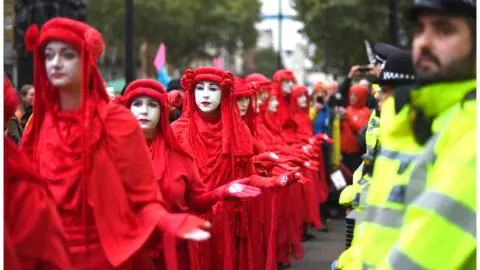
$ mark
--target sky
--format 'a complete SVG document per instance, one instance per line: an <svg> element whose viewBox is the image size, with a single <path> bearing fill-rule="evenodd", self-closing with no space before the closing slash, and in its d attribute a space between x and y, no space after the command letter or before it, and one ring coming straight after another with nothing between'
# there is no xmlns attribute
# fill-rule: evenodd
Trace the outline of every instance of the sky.
<svg viewBox="0 0 480 270"><path fill-rule="evenodd" d="M297 43L307 44L307 39L301 36L297 31L303 28L303 23L296 21L292 19L284 19L282 27L282 46L283 50L294 50ZM291 0L261 0L262 4L261 13L265 15L278 15L279 11L279 1L283 2L282 3L282 14L286 15L295 16L296 12L291 6ZM273 45L275 50L278 50L278 19L265 19L256 25L258 30L268 29L272 29L273 39Z"/></svg>

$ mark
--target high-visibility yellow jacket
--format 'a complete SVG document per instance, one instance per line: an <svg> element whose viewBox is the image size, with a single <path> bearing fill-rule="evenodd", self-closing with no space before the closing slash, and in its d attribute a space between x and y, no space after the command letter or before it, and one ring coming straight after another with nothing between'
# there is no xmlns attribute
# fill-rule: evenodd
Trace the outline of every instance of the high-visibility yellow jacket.
<svg viewBox="0 0 480 270"><path fill-rule="evenodd" d="M410 163L416 155L421 151L422 147L415 144L415 140L406 135L412 134L411 125L401 124L411 121L407 106L396 116L394 100L392 96L384 102L380 119L380 129L379 140L383 148L376 158L372 179L369 184L368 191L366 195L366 207L361 222L356 224L352 246L362 254L350 259L341 269L361 269L362 265L369 266L380 263L398 236L401 223L401 217L404 207L399 198L408 180L408 173L411 169Z"/></svg>
<svg viewBox="0 0 480 270"><path fill-rule="evenodd" d="M475 94L476 79L462 82L440 83L413 90L410 96L411 105L421 109L428 118L433 119L432 134L420 156L414 160L413 169L409 176L409 181L405 191L405 201L407 205L399 232L392 246L376 245L382 249L367 250L363 255L376 252L387 253L375 269L476 269L476 129L476 98ZM412 145L406 144L406 148Z"/></svg>
<svg viewBox="0 0 480 270"><path fill-rule="evenodd" d="M367 174L364 174L364 167L365 163L362 163L353 175L352 185L347 186L340 195L339 203L344 206L350 206L357 212L356 225L354 231L354 238L349 249L348 249L341 254L338 260L338 266L341 270L349 266L349 269L356 269L361 268L362 263L361 262L361 244L359 244L360 234L362 233L361 226L364 215L363 211L366 207L366 198L368 190L368 185L371 180L371 176ZM378 143L380 124L380 118L377 116L375 111L373 111L369 121L366 134L367 154L373 157L375 155L374 150Z"/></svg>
<svg viewBox="0 0 480 270"><path fill-rule="evenodd" d="M371 179L371 175L364 175L364 163L362 163L353 175L352 185L345 187L340 194L339 203L344 206L351 206L359 211L363 211L359 207L359 203L360 195L362 187L365 183ZM380 125L380 118L376 114L375 109L371 115L368 124L366 134L367 155L374 156L374 149L378 142L379 131Z"/></svg>

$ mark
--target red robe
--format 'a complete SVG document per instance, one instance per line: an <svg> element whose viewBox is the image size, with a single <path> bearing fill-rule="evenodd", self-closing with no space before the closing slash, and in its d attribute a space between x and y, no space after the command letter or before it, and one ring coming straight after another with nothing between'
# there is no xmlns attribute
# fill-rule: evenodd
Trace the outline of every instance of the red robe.
<svg viewBox="0 0 480 270"><path fill-rule="evenodd" d="M58 214L44 183L25 156L9 138L4 135L4 252L5 268L13 270L56 269L72 269L64 234ZM4 124L14 113L18 104L18 96L7 77L4 75Z"/></svg>
<svg viewBox="0 0 480 270"><path fill-rule="evenodd" d="M66 241L61 222L54 204L47 191L45 183L39 178L24 155L18 151L17 146L8 138L4 139L5 162L4 201L6 242L5 257L6 269L20 269L24 270L31 269L72 269Z"/></svg>
<svg viewBox="0 0 480 270"><path fill-rule="evenodd" d="M83 129L78 119L80 114L78 110L66 111L59 111L57 106L43 115L43 122L39 130L35 128L35 122L26 130L22 147L46 181L51 191L66 232L68 246L72 256L72 262L76 269L154 269L152 262L143 246L166 214L163 201L155 180L150 157L143 135L137 121L128 110L120 106L102 101L97 101L97 106L90 111L93 118L87 142L81 136ZM86 165L81 143L86 143L90 160ZM83 173L85 164L89 173ZM38 135L33 132L38 130Z"/></svg>
<svg viewBox="0 0 480 270"><path fill-rule="evenodd" d="M153 141L149 142L150 151L155 172L155 176L160 187L161 192L167 204L168 208L171 212L180 213L193 212L197 214L203 214L211 210L212 206L220 200L213 192L207 192L206 188L201 179L193 159L185 153L174 143L168 143L168 141L173 142L174 137L166 141L160 132L159 132ZM191 248L192 244L183 240L176 240L179 270L201 270L198 254ZM165 265L164 256L155 255L155 262L157 269L164 269ZM161 126L160 130L170 129L169 122L167 127ZM159 248L163 249L161 245Z"/></svg>
<svg viewBox="0 0 480 270"><path fill-rule="evenodd" d="M324 193L328 193L328 186L326 185L324 169L322 170L323 166L321 166L319 173L307 169L303 169L304 176L309 178L313 181L302 186L302 198L304 198L306 207L304 213L303 222L314 224L315 227L320 228L321 224L319 213L320 196L325 197ZM297 87L299 86L293 88L290 102L291 106L290 110L292 119L294 124L290 127L291 131L295 134L300 142L304 142L299 145L305 145L313 135L313 130L312 123L310 120L308 111L310 102L308 95L308 89L305 87ZM307 96L307 108L300 108L298 104L298 97L303 94ZM323 158L320 152L320 157L316 160L323 164Z"/></svg>
<svg viewBox="0 0 480 270"><path fill-rule="evenodd" d="M301 200L295 199L300 197L301 185L294 185L288 188L278 190L276 197L276 211L275 215L277 220L277 226L273 228L277 230L276 258L278 262L290 264L290 255L292 254L297 259L301 259L304 255L303 247L301 241L301 233L298 222L302 214L300 214L304 208ZM275 113L268 112L268 101L272 94L271 92L266 102L262 104L257 122L259 136L266 142L270 142L270 147L273 149L286 146L288 140L296 140L288 134L283 133Z"/></svg>
<svg viewBox="0 0 480 270"><path fill-rule="evenodd" d="M222 122L219 118L211 119L201 116L199 112L195 111L191 118L182 117L171 125L181 146L194 158L202 179L209 191L235 180L249 175L249 156L234 158L228 154L224 154L222 150ZM204 217L213 223L211 239L204 243L192 243L197 249L201 269L235 270L252 269L252 258L248 223L249 225L246 204L243 200L236 202L221 202L215 205Z"/></svg>

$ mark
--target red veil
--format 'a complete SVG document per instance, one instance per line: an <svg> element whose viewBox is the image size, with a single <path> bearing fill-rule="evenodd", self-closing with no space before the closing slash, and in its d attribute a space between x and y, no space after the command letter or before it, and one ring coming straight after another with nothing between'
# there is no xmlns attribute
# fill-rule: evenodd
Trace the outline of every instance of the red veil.
<svg viewBox="0 0 480 270"><path fill-rule="evenodd" d="M215 68L207 67L203 67L193 70L186 70L181 82L185 92L182 116L171 125L179 143L194 159L200 171L200 175L208 190L212 190L234 180L248 176L254 170L250 159L253 154L250 131L242 119L233 93L234 79L233 74ZM245 202L228 203L220 202L205 217L213 223L211 242L198 244L199 257L202 269L217 269L222 270L243 269L248 270L252 268L252 262L247 211ZM216 82L220 87L222 92L219 114L210 117L203 114L196 106L194 93L196 84L202 81Z"/></svg>

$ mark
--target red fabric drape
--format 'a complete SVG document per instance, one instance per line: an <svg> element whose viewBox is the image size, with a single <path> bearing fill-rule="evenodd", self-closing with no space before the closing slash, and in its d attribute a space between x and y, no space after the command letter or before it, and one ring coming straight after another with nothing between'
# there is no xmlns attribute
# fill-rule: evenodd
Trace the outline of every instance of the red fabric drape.
<svg viewBox="0 0 480 270"><path fill-rule="evenodd" d="M205 67L194 70L187 70L182 79L182 85L186 91L185 96L182 117L171 125L179 143L194 159L199 169L200 175L208 190L212 190L233 180L249 176L250 158L253 154L250 131L242 120L234 97L232 93L233 79L231 73L212 68ZM249 223L247 209L245 202L228 203L220 202L209 212L204 216L213 224L211 240L205 243L193 244L199 256L201 269L238 270L248 270L253 268L249 228ZM209 118L199 111L195 103L194 92L195 85L201 81L211 81L219 84L222 90L220 109L219 114Z"/></svg>
<svg viewBox="0 0 480 270"><path fill-rule="evenodd" d="M18 270L23 269L72 269L62 226L55 206L45 184L34 169L24 154L20 152L15 144L4 135L4 225L5 239L4 246L5 250L4 255L6 269ZM6 77L4 75L4 118L5 122L13 115L18 104L18 98L17 94Z"/></svg>
<svg viewBox="0 0 480 270"><path fill-rule="evenodd" d="M211 208L218 200L214 193L206 191L206 187L201 180L197 169L193 159L185 152L177 142L170 126L168 114L167 95L161 84L156 81L145 79L140 79L130 84L125 91L123 106L130 107L135 98L142 96L147 96L157 101L161 109L159 122L154 139L148 142L149 147L156 179L162 194L170 211L178 213L193 212L202 214L208 212ZM192 246L185 241L177 240L177 251L179 270L201 270L198 260L198 255L188 249ZM156 246L162 254L155 255L154 257L157 269L165 269L165 264L164 255L167 255L168 250L164 253L163 246Z"/></svg>
<svg viewBox="0 0 480 270"><path fill-rule="evenodd" d="M103 42L100 34L93 28L81 22L64 18L55 18L46 23L40 33L35 26L30 27L26 35L26 47L34 51L34 64L35 72L34 85L36 92L34 108L34 116L24 134L21 148L46 180L51 191L64 226L74 267L78 269L150 269L154 266L143 249L143 245L166 214L161 196L157 188L149 154L139 126L130 111L109 102L103 81L95 64L103 49ZM52 86L48 80L44 66L44 46L51 40L63 41L75 48L80 54L82 79L81 86L81 107L77 110L62 111L59 107L58 89Z"/></svg>

